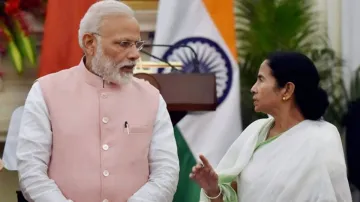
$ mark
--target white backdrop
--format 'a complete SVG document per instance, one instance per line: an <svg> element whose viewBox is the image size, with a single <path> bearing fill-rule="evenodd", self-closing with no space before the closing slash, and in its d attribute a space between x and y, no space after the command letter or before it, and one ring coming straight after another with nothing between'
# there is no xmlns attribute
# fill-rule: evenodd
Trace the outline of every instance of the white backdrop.
<svg viewBox="0 0 360 202"><path fill-rule="evenodd" d="M346 82L346 86L349 87L349 81L353 72L360 66L360 24L356 21L360 19L360 0L313 0L317 5L317 9L321 10L321 15L319 20L323 22L326 28L330 42L331 47L336 51L337 55L344 59L345 64L343 70L343 75Z"/></svg>
<svg viewBox="0 0 360 202"><path fill-rule="evenodd" d="M360 64L360 24L357 22L360 18L360 12L359 14L360 6L360 0L342 0L342 6L341 11L342 9L341 31L342 35L341 39L342 43L342 57L346 60L346 65L343 70L344 74L344 78L351 78L352 73Z"/></svg>

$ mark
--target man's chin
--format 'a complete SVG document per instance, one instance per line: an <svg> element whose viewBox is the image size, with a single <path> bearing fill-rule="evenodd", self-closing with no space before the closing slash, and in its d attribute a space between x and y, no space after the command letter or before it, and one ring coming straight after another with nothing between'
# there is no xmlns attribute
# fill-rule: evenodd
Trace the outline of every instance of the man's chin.
<svg viewBox="0 0 360 202"><path fill-rule="evenodd" d="M122 78L117 80L116 83L116 84L121 85L128 85L130 82L131 84L131 82L133 78L132 76L125 76L127 77L122 77Z"/></svg>
<svg viewBox="0 0 360 202"><path fill-rule="evenodd" d="M130 84L133 79L133 74L131 73L127 74L122 74L114 76L108 77L105 78L105 80L109 83L115 84L118 85L125 85Z"/></svg>

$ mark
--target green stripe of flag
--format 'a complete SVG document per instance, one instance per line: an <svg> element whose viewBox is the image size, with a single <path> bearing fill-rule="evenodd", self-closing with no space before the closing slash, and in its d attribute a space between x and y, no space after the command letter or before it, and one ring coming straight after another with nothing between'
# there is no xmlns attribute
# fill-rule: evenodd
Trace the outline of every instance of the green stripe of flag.
<svg viewBox="0 0 360 202"><path fill-rule="evenodd" d="M196 164L196 160L188 146L188 145L180 131L176 126L174 130L176 142L178 150L178 155L180 164L180 168L179 181L176 193L175 194L173 202L199 202L200 187L193 181L188 177L191 172L192 167Z"/></svg>

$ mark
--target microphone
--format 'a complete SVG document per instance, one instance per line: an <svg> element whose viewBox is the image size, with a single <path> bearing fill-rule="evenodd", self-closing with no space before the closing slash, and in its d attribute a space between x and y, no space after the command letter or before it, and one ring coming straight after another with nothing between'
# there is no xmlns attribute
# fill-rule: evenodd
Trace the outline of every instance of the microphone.
<svg viewBox="0 0 360 202"><path fill-rule="evenodd" d="M167 48L182 47L189 48L192 53L193 53L194 57L193 62L194 68L194 72L200 72L199 64L200 64L197 53L196 52L191 46L183 44L177 45L160 44L152 44L146 43L148 44L144 44L144 47L169 47ZM156 59L158 59L157 57ZM163 61L162 59L161 61Z"/></svg>
<svg viewBox="0 0 360 202"><path fill-rule="evenodd" d="M151 54L151 53L148 52L143 50L142 48L140 51L141 52L147 55L160 61L165 63L171 67L171 73L183 73L182 71L178 69L173 65L167 61L156 56Z"/></svg>

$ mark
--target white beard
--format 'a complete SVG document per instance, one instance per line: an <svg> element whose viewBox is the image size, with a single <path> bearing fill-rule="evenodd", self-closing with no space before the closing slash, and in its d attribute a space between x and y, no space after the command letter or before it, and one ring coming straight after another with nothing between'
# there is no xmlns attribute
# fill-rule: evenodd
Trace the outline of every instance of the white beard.
<svg viewBox="0 0 360 202"><path fill-rule="evenodd" d="M136 62L132 61L128 61L117 64L108 57L104 55L102 50L101 49L99 45L98 47L95 56L92 60L91 63L91 70L96 74L101 77L104 81L120 85L125 85L131 82L133 77L133 73L120 73L120 69L124 67L125 66L136 65Z"/></svg>

